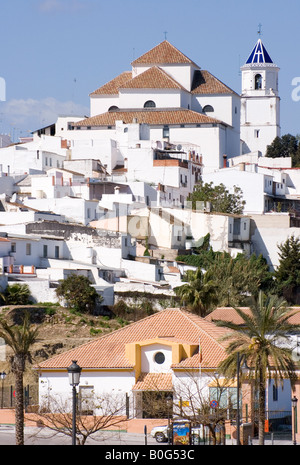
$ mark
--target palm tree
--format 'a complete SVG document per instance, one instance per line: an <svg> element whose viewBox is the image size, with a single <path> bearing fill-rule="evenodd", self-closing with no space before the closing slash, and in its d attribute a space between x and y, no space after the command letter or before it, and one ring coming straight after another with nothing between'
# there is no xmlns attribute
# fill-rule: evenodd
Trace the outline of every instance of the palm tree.
<svg viewBox="0 0 300 465"><path fill-rule="evenodd" d="M275 296L268 296L260 291L257 298L251 306L249 313L238 308L234 309L243 320L242 325L227 321L215 321L216 325L232 329L223 339L228 341L227 351L228 356L219 366L221 372L228 376L235 377L237 373L237 355L244 357L249 367L249 377L253 380L259 401L258 415L259 429L259 444L264 445L264 426L266 414L265 397L267 379L273 378L276 384L287 378L291 381L292 389L296 378L296 369L289 346L289 336L300 329L300 325L291 324L289 320L294 313L287 305L285 301Z"/></svg>
<svg viewBox="0 0 300 465"><path fill-rule="evenodd" d="M202 272L201 268L197 268L197 271L189 270L187 271L183 279L186 283L181 286L174 288L174 292L180 297L183 304L189 306L193 312L201 316L205 316L210 306L217 302L216 286L213 280L207 274Z"/></svg>
<svg viewBox="0 0 300 465"><path fill-rule="evenodd" d="M30 358L30 349L37 339L37 329L31 329L29 313L27 312L24 316L21 327L14 324L10 324L4 320L0 320L0 337L2 337L7 345L12 349L13 354L10 362L12 371L15 377L15 391L16 395L15 412L16 438L16 445L24 445L24 408L23 385L23 376L25 369L25 361Z"/></svg>

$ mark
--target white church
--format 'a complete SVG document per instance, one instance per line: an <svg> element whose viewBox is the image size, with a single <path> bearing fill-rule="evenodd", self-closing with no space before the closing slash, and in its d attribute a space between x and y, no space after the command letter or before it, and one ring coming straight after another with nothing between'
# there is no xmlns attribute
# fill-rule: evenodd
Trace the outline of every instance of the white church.
<svg viewBox="0 0 300 465"><path fill-rule="evenodd" d="M203 69L167 41L163 42L131 63L131 70L123 73L97 89L90 94L90 117L73 123L72 127L76 133L67 136L75 142L87 138L86 130L91 131L87 137L101 139L116 139L116 132L119 132L119 145L125 145L126 136L121 140L121 133L129 133L131 124L138 124L140 129L136 136L142 141L150 141L152 147L161 148L161 142L172 143L175 148L189 147L197 149L189 151L198 154L204 173L224 166L225 160L246 153L260 151L263 156L267 147L280 132L279 112L278 77L279 68L273 63L260 38L241 70L242 76L242 92L240 96L208 71ZM118 163L130 172L130 159L119 154ZM176 157L170 153L170 158Z"/></svg>
<svg viewBox="0 0 300 465"><path fill-rule="evenodd" d="M60 169L65 165L72 171L72 164L77 167L79 160L99 160L110 180L120 183L142 182L153 186L159 193L157 204L182 205L202 175L216 171L230 165L231 161L242 155L252 153L263 157L267 147L280 132L278 81L279 68L273 63L260 38L241 69L242 79L242 91L241 96L208 71L202 68L166 40L133 61L129 69L90 93L90 117L60 116L55 123L33 132L33 141L2 148L0 152L0 172L8 174L39 174L53 168Z"/></svg>

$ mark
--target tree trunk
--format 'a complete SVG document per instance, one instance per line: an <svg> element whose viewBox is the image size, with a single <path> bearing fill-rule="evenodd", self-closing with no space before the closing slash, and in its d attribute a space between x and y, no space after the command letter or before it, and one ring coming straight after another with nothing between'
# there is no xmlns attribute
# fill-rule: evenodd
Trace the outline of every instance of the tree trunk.
<svg viewBox="0 0 300 465"><path fill-rule="evenodd" d="M265 381L265 377L263 376L262 369L260 373L259 388L259 445L264 445L264 440L265 420L265 412L266 414L265 407L265 388L266 390Z"/></svg>
<svg viewBox="0 0 300 465"><path fill-rule="evenodd" d="M24 361L22 356L15 356L14 364L15 386L15 395L16 393L15 402L15 421L16 441L16 445L24 445L24 402L23 383Z"/></svg>

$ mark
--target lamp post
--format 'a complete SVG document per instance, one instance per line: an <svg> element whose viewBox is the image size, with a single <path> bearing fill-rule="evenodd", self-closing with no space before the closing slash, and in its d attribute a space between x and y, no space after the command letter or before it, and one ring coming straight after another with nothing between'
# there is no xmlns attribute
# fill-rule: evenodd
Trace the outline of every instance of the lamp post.
<svg viewBox="0 0 300 465"><path fill-rule="evenodd" d="M298 400L296 396L294 394L294 396L291 400L293 411L293 421L294 419L293 426L293 445L297 445L296 439L297 425L297 404Z"/></svg>
<svg viewBox="0 0 300 465"><path fill-rule="evenodd" d="M166 402L168 414L168 443L170 446L170 409L172 405L172 398L171 396L167 396L166 398Z"/></svg>
<svg viewBox="0 0 300 465"><path fill-rule="evenodd" d="M73 396L72 405L73 409L72 420L72 445L76 445L76 386L79 384L80 380L81 368L77 363L77 361L72 361L72 363L68 368L69 382L72 387Z"/></svg>
<svg viewBox="0 0 300 465"><path fill-rule="evenodd" d="M1 402L1 408L3 409L4 392L4 381L6 377L6 373L5 372L1 372L0 375L0 377L2 381L2 389L1 393L2 391Z"/></svg>

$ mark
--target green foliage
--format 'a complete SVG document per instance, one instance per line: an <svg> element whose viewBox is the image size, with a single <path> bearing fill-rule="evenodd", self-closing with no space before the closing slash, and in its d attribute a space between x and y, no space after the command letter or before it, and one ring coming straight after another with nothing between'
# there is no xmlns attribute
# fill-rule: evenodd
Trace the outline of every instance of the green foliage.
<svg viewBox="0 0 300 465"><path fill-rule="evenodd" d="M197 210L197 202L210 202L212 211L216 212L232 214L242 214L245 202L242 198L243 193L240 187L234 185L233 194L222 183L218 185L214 186L213 182L207 183L203 183L202 181L196 185L193 192L189 195L188 200L192 202L192 208Z"/></svg>
<svg viewBox="0 0 300 465"><path fill-rule="evenodd" d="M219 368L224 375L232 378L236 376L237 368L237 354L240 358L244 357L249 368L248 376L253 379L259 398L259 445L264 443L265 404L265 392L267 379L273 378L276 384L282 382L285 378L289 378L293 387L296 377L296 367L293 361L290 346L290 335L299 332L300 326L290 323L293 311L287 307L287 302L273 295L268 295L261 292L250 307L250 313L235 307L236 314L242 319L243 324L236 324L231 321L214 321L217 325L232 330L222 339L228 342L226 349L228 356L220 363Z"/></svg>
<svg viewBox="0 0 300 465"><path fill-rule="evenodd" d="M207 273L203 273L199 267L196 271L188 270L182 279L187 284L174 288L174 292L180 297L183 305L188 307L195 313L203 317L207 313L211 306L217 302L216 287L214 282Z"/></svg>
<svg viewBox="0 0 300 465"><path fill-rule="evenodd" d="M214 297L211 303L206 307L205 311L209 310L210 305L214 303L218 306L231 306L246 305L250 296L256 296L260 290L267 292L274 290L274 284L273 275L269 270L268 264L262 255L257 256L253 253L249 258L242 254L238 254L234 259L228 252L214 252L209 243L209 235L198 242L200 243L199 248L193 249L194 255L188 255L178 256L177 260L206 271L205 278L214 289ZM184 280L189 280L189 274L184 278ZM190 292L199 292L194 289L193 291L191 286ZM191 295L188 301L192 301Z"/></svg>
<svg viewBox="0 0 300 465"><path fill-rule="evenodd" d="M275 281L278 294L283 296L291 303L297 303L297 297L300 287L300 238L295 238L293 234L292 236L278 246L279 252L279 265L275 273Z"/></svg>
<svg viewBox="0 0 300 465"><path fill-rule="evenodd" d="M9 284L5 290L1 295L2 300L3 300L6 305L26 305L30 303L30 292L29 288L27 284L22 284L16 283L11 285L10 286Z"/></svg>
<svg viewBox="0 0 300 465"><path fill-rule="evenodd" d="M61 281L56 289L56 293L59 298L64 300L68 306L79 312L93 313L97 300L101 300L97 293L95 289L91 285L91 283L87 277L80 275L76 275L74 274L65 279Z"/></svg>
<svg viewBox="0 0 300 465"><path fill-rule="evenodd" d="M276 137L271 144L267 146L266 156L271 158L282 157L292 157L292 167L300 167L300 151L299 138L298 136L294 136L290 134L286 134L281 137Z"/></svg>

